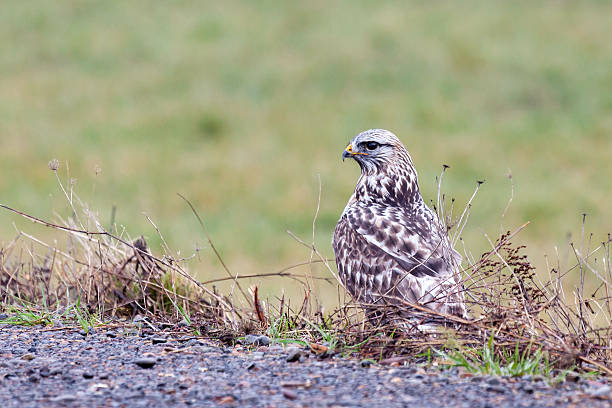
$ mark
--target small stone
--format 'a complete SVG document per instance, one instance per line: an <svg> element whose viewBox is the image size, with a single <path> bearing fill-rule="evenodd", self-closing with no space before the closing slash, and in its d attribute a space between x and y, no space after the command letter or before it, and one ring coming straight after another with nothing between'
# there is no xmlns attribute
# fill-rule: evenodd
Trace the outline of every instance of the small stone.
<svg viewBox="0 0 612 408"><path fill-rule="evenodd" d="M506 392L506 388L501 386L495 385L490 385L486 387L486 390L489 392L505 393Z"/></svg>
<svg viewBox="0 0 612 408"><path fill-rule="evenodd" d="M232 404L237 400L231 395L227 395L225 396L221 396L213 398L213 402L214 401L218 404Z"/></svg>
<svg viewBox="0 0 612 408"><path fill-rule="evenodd" d="M363 360L362 359L360 363L361 367L368 368L372 365L372 360L366 359Z"/></svg>
<svg viewBox="0 0 612 408"><path fill-rule="evenodd" d="M262 335L256 339L256 340L254 344L258 346L268 346L270 343L270 339L268 336Z"/></svg>
<svg viewBox="0 0 612 408"><path fill-rule="evenodd" d="M254 352L252 353L252 357L254 360L258 360L263 358L265 354L264 352Z"/></svg>
<svg viewBox="0 0 612 408"><path fill-rule="evenodd" d="M188 321L186 319L182 319L177 325L179 327L188 327L190 325Z"/></svg>
<svg viewBox="0 0 612 408"><path fill-rule="evenodd" d="M133 363L144 369L152 368L156 363L156 359L144 357L143 358L139 358L133 361L135 362Z"/></svg>
<svg viewBox="0 0 612 408"><path fill-rule="evenodd" d="M85 379L90 379L94 377L94 374L88 371L86 371L82 374Z"/></svg>
<svg viewBox="0 0 612 408"><path fill-rule="evenodd" d="M501 380L497 377L492 377L488 379L487 380L487 384L492 385L497 385L501 384Z"/></svg>
<svg viewBox="0 0 612 408"><path fill-rule="evenodd" d="M181 347L193 347L199 344L199 343L197 339L190 339L181 345L183 346Z"/></svg>
<svg viewBox="0 0 612 408"><path fill-rule="evenodd" d="M407 371L409 375L420 374L424 374L424 370L422 368L418 367L410 367ZM455 368L457 367L452 367Z"/></svg>
<svg viewBox="0 0 612 408"><path fill-rule="evenodd" d="M28 361L30 361L34 359L35 357L35 355L31 353L26 353L21 356L21 359Z"/></svg>
<svg viewBox="0 0 612 408"><path fill-rule="evenodd" d="M60 374L64 373L63 372L63 370L59 367L55 367L49 370L49 376L52 376Z"/></svg>
<svg viewBox="0 0 612 408"><path fill-rule="evenodd" d="M50 371L48 367L43 367L39 370L39 374L40 376L45 378L50 376L51 375Z"/></svg>
<svg viewBox="0 0 612 408"><path fill-rule="evenodd" d="M159 337L155 337L151 339L153 345L158 344L166 343L167 341L167 339L165 338Z"/></svg>
<svg viewBox="0 0 612 408"><path fill-rule="evenodd" d="M257 367L255 362L252 362L247 366L247 370L256 370Z"/></svg>
<svg viewBox="0 0 612 408"><path fill-rule="evenodd" d="M1 313L0 316L0 320L7 320L9 317L9 315L4 313Z"/></svg>
<svg viewBox="0 0 612 408"><path fill-rule="evenodd" d="M106 384L102 383L96 383L98 384L93 384L87 388L90 393L98 394L102 394L100 393L104 390L106 390L110 387Z"/></svg>
<svg viewBox="0 0 612 408"><path fill-rule="evenodd" d="M541 382L545 381L545 377L541 375L536 375L533 377L533 381L537 382Z"/></svg>
<svg viewBox="0 0 612 408"><path fill-rule="evenodd" d="M287 362L294 362L299 360L301 356L302 353L300 349L294 347L290 347L288 348L287 349L288 355L286 359Z"/></svg>
<svg viewBox="0 0 612 408"><path fill-rule="evenodd" d="M294 391L286 389L284 389L283 392L283 396L288 399L290 400L294 400L297 399L297 395Z"/></svg>
<svg viewBox="0 0 612 408"><path fill-rule="evenodd" d="M246 345L252 345L257 341L258 337L259 336L253 335L246 335L242 343Z"/></svg>
<svg viewBox="0 0 612 408"><path fill-rule="evenodd" d="M108 331L106 334L107 337L110 338L115 338L117 337L116 333L112 331Z"/></svg>
<svg viewBox="0 0 612 408"><path fill-rule="evenodd" d="M577 383L580 382L581 378L580 374L577 373L573 371L571 371L567 373L565 379L567 380L565 381L573 382Z"/></svg>
<svg viewBox="0 0 612 408"><path fill-rule="evenodd" d="M33 374L28 377L28 381L33 382L37 382L41 379L40 378L38 375L34 374Z"/></svg>
<svg viewBox="0 0 612 408"><path fill-rule="evenodd" d="M588 389L587 393L592 396L598 398L603 398L608 396L611 394L612 388L608 385L605 385L589 390Z"/></svg>
<svg viewBox="0 0 612 408"><path fill-rule="evenodd" d="M534 388L531 384L527 384L522 387L523 392L527 393L528 394L533 394L534 392Z"/></svg>
<svg viewBox="0 0 612 408"><path fill-rule="evenodd" d="M64 403L68 403L72 402L76 400L76 396L73 394L63 394L56 397L50 399L51 402L60 403L60 404Z"/></svg>

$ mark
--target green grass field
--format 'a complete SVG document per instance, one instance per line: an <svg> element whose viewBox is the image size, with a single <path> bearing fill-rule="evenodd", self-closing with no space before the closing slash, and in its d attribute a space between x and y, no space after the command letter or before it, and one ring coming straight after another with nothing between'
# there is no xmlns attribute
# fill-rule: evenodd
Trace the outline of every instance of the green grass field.
<svg viewBox="0 0 612 408"><path fill-rule="evenodd" d="M514 198L502 224L509 230L531 220L531 224L519 235L536 265L544 266L544 253L555 257L554 247L580 235L581 213L587 213L587 231L594 233L594 242L600 242L612 228L611 214L612 100L612 2L462 2L460 7L451 2L297 2L181 2L4 1L0 22L0 202L47 219L56 211L67 216L65 200L46 164L52 157L61 160L60 175L76 178L75 191L109 224L112 205L117 205L117 219L134 237L144 233L158 253L160 241L143 212L153 219L172 248L187 256L197 247L204 249L191 267L201 278L221 274L190 210L176 193L189 197L207 223L211 235L232 270L243 273L268 272L308 258L309 252L286 235L287 228L309 240L321 175L322 197L316 240L321 252L331 256L330 235L359 174L356 164L340 162L340 155L350 137L367 128L384 127L398 134L415 159L425 200L435 199L435 179L444 163L452 167L445 176L445 191L463 206L479 179L487 180L476 200L465 236L468 247L477 256L487 246L483 231L495 239L511 189L507 174L513 174ZM0 241L8 242L16 233L12 224L50 240L50 233L6 212L0 212Z"/></svg>

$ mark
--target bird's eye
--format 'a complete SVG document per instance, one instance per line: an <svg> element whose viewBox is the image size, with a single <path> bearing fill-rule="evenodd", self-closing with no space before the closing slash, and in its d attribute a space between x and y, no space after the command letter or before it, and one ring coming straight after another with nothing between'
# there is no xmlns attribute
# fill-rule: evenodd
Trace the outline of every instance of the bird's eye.
<svg viewBox="0 0 612 408"><path fill-rule="evenodd" d="M366 145L367 150L374 150L379 147L379 143L371 141L372 142L367 142Z"/></svg>

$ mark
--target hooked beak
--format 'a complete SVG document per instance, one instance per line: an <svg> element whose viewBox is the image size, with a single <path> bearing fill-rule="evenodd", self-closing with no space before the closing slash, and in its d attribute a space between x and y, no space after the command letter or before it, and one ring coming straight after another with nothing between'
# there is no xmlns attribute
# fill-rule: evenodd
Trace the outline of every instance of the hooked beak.
<svg viewBox="0 0 612 408"><path fill-rule="evenodd" d="M368 154L369 153L354 152L352 148L352 144L349 144L345 149L342 154L342 161L346 160L344 159L349 157L351 158L355 156L356 155L362 155L367 156Z"/></svg>
<svg viewBox="0 0 612 408"><path fill-rule="evenodd" d="M353 156L352 147L352 146L350 143L345 149L342 154L342 161L344 162L345 159Z"/></svg>

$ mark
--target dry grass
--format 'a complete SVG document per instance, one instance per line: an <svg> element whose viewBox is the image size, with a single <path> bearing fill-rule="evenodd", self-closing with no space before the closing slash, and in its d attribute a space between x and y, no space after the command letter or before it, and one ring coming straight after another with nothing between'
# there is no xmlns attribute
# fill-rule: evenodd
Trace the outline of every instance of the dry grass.
<svg viewBox="0 0 612 408"><path fill-rule="evenodd" d="M558 266L551 266L548 280L541 281L523 252L524 247L514 244L513 240L526 224L512 232L504 232L494 241L490 239L491 249L477 258L464 249L464 282L472 321L436 313L419 305L409 305L414 312L410 321L401 322L401 328L377 325L366 319L360 306L353 303L339 283L330 259L326 259L315 247L314 242L318 204L313 223L313 234L310 242L289 234L309 251L309 260L277 272L256 275L262 277L290 278L302 282L305 297L296 305L282 295L271 302L260 299L257 286L244 289L240 283L248 277L232 273L215 248L196 210L192 209L227 277L207 282L199 282L190 275L185 265L187 258L181 258L164 245L164 253L159 256L152 254L143 238L134 239L125 231L107 231L90 208L79 200L70 185L63 185L58 176L59 185L66 198L71 214L68 218L57 217L51 223L7 206L0 206L33 222L55 230L65 238L64 242L47 243L21 230L13 241L0 248L0 303L5 307L26 307L32 310L58 310L78 303L92 313L107 317L145 315L165 320L186 320L207 327L207 335L232 339L248 333L265 333L275 341L309 344L315 351L325 355L337 350L382 362L395 363L431 356L431 350L458 350L466 356L473 356L478 348L488 344L498 362L510 359L507 350L514 350L522 356L546 356L546 364L556 369L574 368L612 375L612 345L610 287L612 276L610 265L610 238L596 245L583 231L580 244L571 248L575 258L574 264L563 270ZM306 274L293 273L293 268L321 263L336 280L340 307L326 313L317 298L314 280L319 279L310 268ZM471 199L457 218L453 214L454 201L447 203L444 195L438 194L436 205L441 219L448 226L454 242L459 242L470 212ZM414 322L414 318L439 321L444 328L434 333L422 331ZM571 273L579 273L579 284L569 292L563 280ZM214 285L222 279L233 283L227 293L219 293ZM376 305L378 314L393 313L392 306ZM57 163L51 162L49 167L56 173Z"/></svg>

